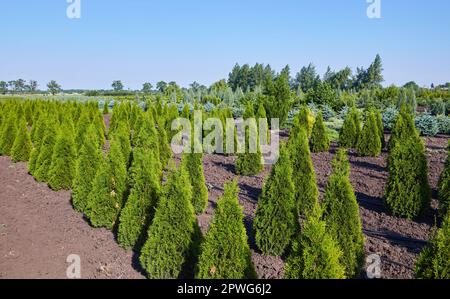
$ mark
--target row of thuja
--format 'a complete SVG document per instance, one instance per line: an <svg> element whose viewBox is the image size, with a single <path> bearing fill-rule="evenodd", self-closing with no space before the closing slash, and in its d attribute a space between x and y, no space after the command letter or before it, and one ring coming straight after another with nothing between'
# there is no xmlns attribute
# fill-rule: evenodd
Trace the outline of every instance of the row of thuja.
<svg viewBox="0 0 450 299"><path fill-rule="evenodd" d="M75 208L86 215L93 226L117 230L118 240L121 245L139 250L141 263L150 278L196 277L203 278L243 278L256 276L251 259L236 182L226 183L223 197L219 200L210 228L204 237L200 232L195 215L204 212L208 202L208 194L203 173L202 154L184 154L180 168L176 168L170 161L172 154L167 140L169 123L179 112L166 105L151 105L146 112L135 105L125 103L114 107L107 142L105 138L105 126L96 104L65 103L33 101L1 103L1 134L0 151L18 161L29 161L30 173L56 190L72 188L72 200ZM285 267L285 276L291 278L330 278L359 277L364 261L364 242L356 199L349 179L350 167L344 150L338 151L333 163L334 171L329 179L323 200L319 205L317 188L310 151L328 151L329 144L319 114L311 131L302 111L297 117L288 143L282 146L279 159L265 182L259 201L253 226L256 245L265 255L288 255ZM423 145L408 114L404 112L399 115L389 146L389 174L386 203L394 214L410 218L417 216L429 206L429 189L426 177L426 162ZM441 251L448 249L448 222L444 221L443 227L437 232L431 246L424 251L416 271L419 277L445 277L449 258ZM375 143L384 143L380 128L370 113L361 132L357 117L351 112L345 121L341 136L354 140L348 147L364 143L364 131L375 130L380 138ZM448 203L448 162L440 183L441 207L444 216ZM239 156L237 161L249 158L255 160L253 156ZM167 175L163 176L163 169L168 169Z"/></svg>

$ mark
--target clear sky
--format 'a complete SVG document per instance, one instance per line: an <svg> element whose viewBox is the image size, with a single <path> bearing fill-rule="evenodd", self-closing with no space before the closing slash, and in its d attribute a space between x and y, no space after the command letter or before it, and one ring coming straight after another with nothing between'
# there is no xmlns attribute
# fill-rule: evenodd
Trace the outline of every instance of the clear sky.
<svg viewBox="0 0 450 299"><path fill-rule="evenodd" d="M0 4L0 80L6 81L20 78L37 80L42 89L51 78L57 80L63 88L108 89L114 79L122 79L126 88L139 89L143 82L174 81L185 87L194 80L206 85L226 77L235 63L267 63L277 70L289 63L293 75L304 65L313 62L322 75L328 65L334 68L368 66L378 52L384 63L385 84L403 84L413 79L421 85L437 84L450 81L450 0L381 0L381 19L368 19L366 11L369 4L364 0L125 0L81 0L81 19L69 19L66 14L67 0L2 0Z"/></svg>

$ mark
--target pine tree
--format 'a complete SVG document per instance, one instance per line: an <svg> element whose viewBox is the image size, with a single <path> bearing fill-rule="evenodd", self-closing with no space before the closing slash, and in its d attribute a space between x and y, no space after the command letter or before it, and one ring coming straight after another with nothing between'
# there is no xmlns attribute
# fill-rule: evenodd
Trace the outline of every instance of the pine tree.
<svg viewBox="0 0 450 299"><path fill-rule="evenodd" d="M245 128L245 149L244 153L240 153L236 161L236 173L240 175L245 175L249 176L259 174L263 169L263 159L260 146L257 125L254 121L250 121L249 126ZM243 116L244 120L250 120L254 118L253 106L249 103ZM251 144L256 145L256 153L251 152L252 149ZM250 132L254 132L253 136L251 136Z"/></svg>
<svg viewBox="0 0 450 299"><path fill-rule="evenodd" d="M355 147L358 143L359 136L358 135L357 125L355 122L354 110L351 110L347 115L344 121L343 126L340 132L339 139L339 145L344 148L351 148Z"/></svg>
<svg viewBox="0 0 450 299"><path fill-rule="evenodd" d="M450 214L447 214L446 218L443 223L442 228L436 231L429 245L422 252L415 266L414 272L416 278L423 279L450 279Z"/></svg>
<svg viewBox="0 0 450 299"><path fill-rule="evenodd" d="M191 202L192 198L192 189L189 182L189 179L182 166L178 170L172 169L168 175L166 183L163 188L163 194L160 199L151 225L148 231L148 237L141 251L140 260L141 264L146 271L149 278L156 279L178 278L192 275L193 268L189 269L195 262L195 259L198 253L198 248L201 236L194 210Z"/></svg>
<svg viewBox="0 0 450 299"><path fill-rule="evenodd" d="M382 146L381 141L379 134L380 133L375 114L372 111L368 113L366 121L364 125L363 130L357 144L357 149L360 156L366 157L370 156L371 157L375 157L380 155Z"/></svg>
<svg viewBox="0 0 450 299"><path fill-rule="evenodd" d="M30 135L27 126L26 121L23 117L19 122L18 132L11 150L11 157L14 162L26 162L29 160L32 147Z"/></svg>
<svg viewBox="0 0 450 299"><path fill-rule="evenodd" d="M0 143L0 154L8 156L12 155L11 154L11 150L14 144L15 139L17 134L17 127L16 123L17 119L14 113L11 113L9 117L6 119L2 129Z"/></svg>
<svg viewBox="0 0 450 299"><path fill-rule="evenodd" d="M130 248L142 245L144 232L146 232L153 218L155 209L161 192L160 181L161 176L158 172L158 164L153 154L148 150L138 148L134 150L133 159L133 164L131 168L134 183L127 201L120 215L118 233L118 241L123 247Z"/></svg>
<svg viewBox="0 0 450 299"><path fill-rule="evenodd" d="M319 194L316 182L315 172L311 157L306 130L304 129L300 129L297 134L290 137L289 141L289 145L290 158L292 162L293 172L292 178L295 188L294 194L298 215L303 217L313 210L313 206L317 203Z"/></svg>
<svg viewBox="0 0 450 299"><path fill-rule="evenodd" d="M205 180L203 168L203 153L185 153L182 160L183 166L189 176L193 194L192 198L192 202L194 209L197 214L202 214L206 210L208 203L208 191Z"/></svg>
<svg viewBox="0 0 450 299"><path fill-rule="evenodd" d="M48 173L52 162L52 158L57 136L59 135L59 125L52 115L47 121L44 137L41 145L39 148L39 153L34 170L33 174L37 181L43 182L47 181L48 177Z"/></svg>
<svg viewBox="0 0 450 299"><path fill-rule="evenodd" d="M93 185L93 182L103 159L102 153L98 145L98 142L94 127L91 124L85 136L84 143L80 151L76 166L75 176L73 185L72 200L73 205L76 210L83 213L87 214L88 197Z"/></svg>
<svg viewBox="0 0 450 299"><path fill-rule="evenodd" d="M345 278L345 267L340 264L342 253L337 242L327 230L325 221L321 220L321 211L317 202L312 213L308 215L307 219L304 224L301 232L296 237L293 242L291 252L285 264L285 278L290 279L341 279Z"/></svg>
<svg viewBox="0 0 450 299"><path fill-rule="evenodd" d="M239 191L236 180L232 183L226 183L224 187L224 194L219 200L212 222L201 246L201 252L198 265L197 278L202 279L238 279L255 278L256 274L251 259L251 252L248 243L247 236L243 221L243 214L242 207L239 205L238 198Z"/></svg>
<svg viewBox="0 0 450 299"><path fill-rule="evenodd" d="M445 215L449 212L450 208L450 153L446 161L444 170L440 177L439 184L439 191L440 209L441 215ZM450 142L449 140L448 148L450 151Z"/></svg>
<svg viewBox="0 0 450 299"><path fill-rule="evenodd" d="M67 190L71 189L74 177L75 177L76 163L77 156L76 151L75 142L74 142L72 129L64 126L57 137L48 174L48 183L51 188L56 191L63 190Z"/></svg>
<svg viewBox="0 0 450 299"><path fill-rule="evenodd" d="M316 120L313 127L310 143L311 149L311 151L315 153L324 152L328 151L330 147L330 143L323 120L322 112L320 111L317 116Z"/></svg>
<svg viewBox="0 0 450 299"><path fill-rule="evenodd" d="M265 255L281 256L289 245L297 227L296 228L297 211L294 196L295 192L294 185L292 180L293 172L289 155L285 146L283 145L280 150L280 157L272 169L271 173L264 186L259 199L253 226L257 246Z"/></svg>
<svg viewBox="0 0 450 299"><path fill-rule="evenodd" d="M412 136L401 141L397 141L389 153L388 162L388 178L385 199L386 204L392 213L397 216L404 217L408 219L412 219L425 211L429 206L431 193L427 176L427 163L424 146L422 142L418 136Z"/></svg>
<svg viewBox="0 0 450 299"><path fill-rule="evenodd" d="M90 219L91 223L94 227L105 227L112 230L116 222L124 202L124 198L126 190L126 182L127 176L125 164L119 142L115 140L112 140L110 150L108 154L107 161L102 161L101 165L93 182L92 190L88 197L87 214Z"/></svg>
<svg viewBox="0 0 450 299"><path fill-rule="evenodd" d="M343 253L341 260L341 264L346 268L346 277L353 278L359 276L364 259L364 236L362 232L362 226L359 213L359 207L349 178L350 172L350 166L345 150L340 150L337 154L333 162L334 171L330 177L326 188L323 200L324 218L327 224L327 229L336 239Z"/></svg>

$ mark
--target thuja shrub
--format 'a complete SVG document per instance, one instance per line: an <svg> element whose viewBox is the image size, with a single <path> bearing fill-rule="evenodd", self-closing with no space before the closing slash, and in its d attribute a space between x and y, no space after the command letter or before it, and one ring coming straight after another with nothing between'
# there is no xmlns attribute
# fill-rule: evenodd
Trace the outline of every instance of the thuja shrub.
<svg viewBox="0 0 450 299"><path fill-rule="evenodd" d="M76 148L71 129L62 128L59 134L55 144L51 163L48 174L48 183L51 188L56 191L61 190L67 190L71 189L73 180L75 176L77 154L76 152Z"/></svg>
<svg viewBox="0 0 450 299"><path fill-rule="evenodd" d="M384 127L382 119L382 115L380 111L376 111L375 114L378 131L382 148L384 148L386 146L386 142L384 134Z"/></svg>
<svg viewBox="0 0 450 299"><path fill-rule="evenodd" d="M91 124L85 137L84 143L80 151L76 166L75 176L73 185L72 198L72 204L76 210L83 213L87 214L88 197L93 185L93 182L103 159L103 156L97 142L97 137L95 134L95 130Z"/></svg>
<svg viewBox="0 0 450 299"><path fill-rule="evenodd" d="M361 125L358 111L354 108L350 108L352 109L347 114L344 121L343 126L341 129L339 137L339 145L344 148L354 148L357 146L358 142L361 132Z"/></svg>
<svg viewBox="0 0 450 299"><path fill-rule="evenodd" d="M208 192L204 175L203 166L203 153L186 153L183 155L182 164L186 171L189 175L190 182L192 187L192 202L194 209L197 214L202 214L206 210L208 202Z"/></svg>
<svg viewBox="0 0 450 299"><path fill-rule="evenodd" d="M299 131L297 130L301 128L305 129L308 135L308 139L311 136L313 128L315 122L315 118L314 115L310 109L310 108L305 105L306 106L302 106L297 115L294 119L294 124L293 129L291 134L294 135Z"/></svg>
<svg viewBox="0 0 450 299"><path fill-rule="evenodd" d="M340 262L342 254L338 244L331 234L327 230L325 221L321 220L321 212L317 203L311 214L309 214L302 228L301 233L298 233L293 241L292 249L285 264L285 278L290 279L341 279L345 278L345 267Z"/></svg>
<svg viewBox="0 0 450 299"><path fill-rule="evenodd" d="M1 136L0 143L0 153L3 155L10 156L11 154L11 150L14 144L15 139L17 134L17 123L16 125L17 119L15 113L11 112L10 116L5 120L3 125L2 126Z"/></svg>
<svg viewBox="0 0 450 299"><path fill-rule="evenodd" d="M402 107L402 108L396 118L395 124L392 130L392 134L388 145L388 149L390 150L395 147L396 143L403 140L410 138L410 137L419 138L419 134L415 127L414 120L414 116L408 112L406 107Z"/></svg>
<svg viewBox="0 0 450 299"><path fill-rule="evenodd" d="M317 202L319 193L317 187L314 167L312 162L306 130L307 129L301 129L298 134L291 136L288 144L288 148L293 169L292 180L294 184L294 199L298 214L302 217L309 213Z"/></svg>
<svg viewBox="0 0 450 299"><path fill-rule="evenodd" d="M30 135L28 131L26 120L23 117L19 122L18 132L11 150L11 157L14 162L25 162L29 160L31 151L32 149L32 145Z"/></svg>
<svg viewBox="0 0 450 299"><path fill-rule="evenodd" d="M376 116L375 116L374 112L370 111L367 116L361 135L358 141L357 146L358 155L365 157L375 157L381 154L381 149L382 147L379 128L377 124Z"/></svg>
<svg viewBox="0 0 450 299"><path fill-rule="evenodd" d="M165 279L185 277L193 274L192 265L195 264L198 253L201 234L192 204L192 190L188 176L183 167L176 169L171 168L167 181L163 188L163 193L159 201L152 223L149 228L148 233L148 237L141 251L140 258L140 262L142 266L146 271L149 278L156 279Z"/></svg>
<svg viewBox="0 0 450 299"><path fill-rule="evenodd" d="M430 187L428 183L427 172L427 164L424 146L419 137L414 136L399 142L395 142L395 146L390 151L388 159L388 178L385 199L386 204L392 213L397 216L404 217L408 219L412 219L418 216L426 210L430 203Z"/></svg>
<svg viewBox="0 0 450 299"><path fill-rule="evenodd" d="M126 185L127 173L119 142L113 140L108 154L107 161L102 161L98 172L93 183L92 190L89 195L88 198L87 214L90 219L91 224L95 227L105 227L111 230L115 225L124 202L124 197L126 190Z"/></svg>
<svg viewBox="0 0 450 299"><path fill-rule="evenodd" d="M131 168L134 184L131 190L126 203L120 214L118 233L118 241L120 245L126 248L135 248L141 246L147 229L153 218L156 206L161 192L160 179L160 175L158 172L158 164L154 155L148 150L138 148L134 150L133 159L133 163Z"/></svg>
<svg viewBox="0 0 450 299"><path fill-rule="evenodd" d="M432 237L430 243L422 252L415 266L414 273L416 278L423 279L450 279L450 214L448 214L441 228L436 231Z"/></svg>
<svg viewBox="0 0 450 299"><path fill-rule="evenodd" d="M438 190L439 194L439 203L441 215L445 215L449 212L450 208L450 153L446 161L444 170L441 175L440 177ZM449 142L448 148L450 151L450 140Z"/></svg>
<svg viewBox="0 0 450 299"><path fill-rule="evenodd" d="M257 123L251 122L249 126L245 128L245 152L239 154L236 163L236 173L239 175L244 175L248 176L255 175L261 172L264 168L263 163L263 159L259 142L259 138L257 130ZM253 108L252 104L248 104L246 110L244 114L244 119L246 120L254 117ZM256 153L251 153L251 147L250 143L256 143ZM250 131L255 131L256 133L250 139ZM256 140L251 140L254 138Z"/></svg>
<svg viewBox="0 0 450 299"><path fill-rule="evenodd" d="M34 167L34 172L32 173L36 180L42 182L46 182L48 177L48 172L49 172L52 161L53 152L57 137L59 134L59 125L57 121L52 117L48 117L47 121L44 138L40 147L39 148L39 154L36 161L36 165Z"/></svg>
<svg viewBox="0 0 450 299"><path fill-rule="evenodd" d="M264 254L276 256L281 256L290 243L296 228L297 211L294 197L295 193L294 185L292 179L292 168L289 154L283 145L280 150L280 156L277 162L273 167L269 176L263 187L263 189L258 201L258 205L253 226L257 246Z"/></svg>
<svg viewBox="0 0 450 299"><path fill-rule="evenodd" d="M323 202L324 213L323 217L327 224L327 230L334 236L342 251L341 264L345 267L346 277L353 278L358 276L364 261L364 236L362 232L362 226L359 213L359 207L349 178L350 172L350 165L345 151L341 150L337 153L333 163L333 172L330 177L326 187Z"/></svg>
<svg viewBox="0 0 450 299"><path fill-rule="evenodd" d="M322 112L319 112L316 118L316 120L314 124L311 136L310 143L311 151L315 153L324 152L328 151L330 146L330 142L328 136L326 132L325 126L323 121Z"/></svg>
<svg viewBox="0 0 450 299"><path fill-rule="evenodd" d="M239 205L238 198L239 191L236 180L235 182L225 184L223 196L219 200L211 225L207 233L201 246L201 252L198 265L197 278L202 279L241 279L256 278L256 274L251 259L251 254L243 221L243 214L242 207Z"/></svg>

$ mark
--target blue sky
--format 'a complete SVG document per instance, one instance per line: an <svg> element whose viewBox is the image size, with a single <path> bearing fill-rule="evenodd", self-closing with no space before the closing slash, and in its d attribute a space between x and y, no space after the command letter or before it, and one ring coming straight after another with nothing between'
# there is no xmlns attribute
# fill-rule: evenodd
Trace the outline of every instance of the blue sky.
<svg viewBox="0 0 450 299"><path fill-rule="evenodd" d="M0 48L0 80L6 81L19 78L38 80L41 88L50 80L55 79L65 88L110 88L112 80L121 79L127 88L140 89L143 82L176 81L184 87L195 80L206 85L226 77L235 63L268 63L277 70L289 63L293 75L304 65L313 61L321 75L329 64L333 68L368 66L378 52L384 63L385 84L402 84L413 79L421 85L437 84L450 81L450 0L381 0L381 19L369 19L366 14L368 5L365 0L190 0L123 0L81 0L81 19L70 19L66 17L67 0L4 0L0 6L0 25L2 29Z"/></svg>

